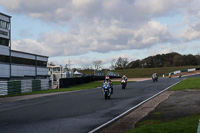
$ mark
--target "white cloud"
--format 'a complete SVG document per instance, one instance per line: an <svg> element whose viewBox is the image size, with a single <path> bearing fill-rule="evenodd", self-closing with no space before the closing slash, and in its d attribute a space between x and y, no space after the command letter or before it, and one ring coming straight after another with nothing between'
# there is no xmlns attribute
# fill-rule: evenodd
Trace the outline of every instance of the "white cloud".
<svg viewBox="0 0 200 133"><path fill-rule="evenodd" d="M185 41L199 40L200 36L200 21L198 21L200 17L200 0L194 0L190 1L186 0L175 0L171 1L163 0L91 0L62 0L58 1L54 0L3 0L0 3L1 6L12 14L22 14L33 18L42 20L47 24L61 25L65 28L66 25L71 27L69 31L60 31L56 30L49 32L42 32L36 40L30 39L16 40L12 42L12 48L28 52L37 53L53 57L58 56L63 56L82 55L92 51L102 53L107 53L111 51L138 49L139 50L144 49L148 49L157 45L169 43L173 43L175 39L181 41L176 45L180 45ZM154 19L156 18L168 16L172 16L179 13L183 18L182 22L179 26L180 32L175 36L173 31L171 31L166 22L159 22ZM154 50L152 53L164 53L173 51L171 48L163 47L161 51ZM85 64L88 60L84 60L80 63ZM81 61L74 61L75 64ZM176 30L176 26L175 28L172 30Z"/></svg>
<svg viewBox="0 0 200 133"><path fill-rule="evenodd" d="M200 36L200 21L195 23L194 23L191 25L187 25L189 26L185 28L185 29L180 32L180 37L187 41L198 40L199 40Z"/></svg>
<svg viewBox="0 0 200 133"><path fill-rule="evenodd" d="M12 41L12 49L21 51L28 52L41 55L49 56L48 53L50 53L54 54L56 52L54 51L53 50L53 49L49 47L46 47L45 44L37 42L37 41L29 39L23 39L25 40Z"/></svg>
<svg viewBox="0 0 200 133"><path fill-rule="evenodd" d="M25 14L29 16L41 19L46 22L62 23L67 24L71 20L75 21L78 19L82 21L88 20L92 20L96 18L100 18L102 20L117 20L122 21L128 23L136 22L143 23L140 21L148 20L152 16L159 16L174 11L177 7L181 7L184 3L188 4L187 0L175 0L171 1L161 0L140 0L136 1L126 0L128 1L120 0L108 0L110 1L104 0L60 0L59 2L56 0L9 0L5 1L0 1L0 5L1 5L7 10L13 13Z"/></svg>
<svg viewBox="0 0 200 133"><path fill-rule="evenodd" d="M4 0L0 1L0 5L1 5L7 10L13 12L19 10L19 7L21 0L15 0L3 1ZM11 5L11 3L12 3L12 4Z"/></svg>
<svg viewBox="0 0 200 133"><path fill-rule="evenodd" d="M132 49L139 49L152 46L158 43L164 43L168 40L170 35L167 30L167 26L155 21L149 21L146 25L142 26L143 28L138 29L122 28L115 25L108 25L106 28L102 23L98 22L86 24L81 24L76 30L72 30L68 32L55 31L41 34L37 40L26 39L13 43L13 47L20 50L22 47L26 47L25 51L29 52L44 53L44 49L46 54L50 56L79 55L87 53L90 51L101 52L105 53L105 52L121 50ZM38 47L34 47L36 43Z"/></svg>

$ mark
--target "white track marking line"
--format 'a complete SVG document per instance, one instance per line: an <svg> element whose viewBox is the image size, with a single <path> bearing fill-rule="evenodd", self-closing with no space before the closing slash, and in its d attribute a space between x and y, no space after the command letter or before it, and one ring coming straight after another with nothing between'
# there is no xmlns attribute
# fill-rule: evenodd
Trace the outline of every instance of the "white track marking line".
<svg viewBox="0 0 200 133"><path fill-rule="evenodd" d="M131 108L118 116L111 120L107 122L96 128L89 132L89 133L93 133L104 127L109 124L116 120L125 115L134 109L140 106L146 102L160 94L165 91L177 84L182 81L183 80L179 81L176 83L170 86L156 94L149 98L143 101L137 105Z"/></svg>

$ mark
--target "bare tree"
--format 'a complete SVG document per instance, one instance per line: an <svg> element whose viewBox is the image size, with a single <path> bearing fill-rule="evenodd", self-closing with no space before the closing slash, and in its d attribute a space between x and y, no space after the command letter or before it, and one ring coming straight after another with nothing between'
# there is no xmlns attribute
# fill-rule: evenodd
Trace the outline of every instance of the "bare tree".
<svg viewBox="0 0 200 133"><path fill-rule="evenodd" d="M125 69L128 64L128 58L124 57L126 58L119 57L116 62L115 65L116 67L114 68L121 69Z"/></svg>
<svg viewBox="0 0 200 133"><path fill-rule="evenodd" d="M103 61L101 60L95 60L97 61L93 61L92 63L95 69L98 70L102 68L103 66Z"/></svg>
<svg viewBox="0 0 200 133"><path fill-rule="evenodd" d="M88 70L92 69L92 67L88 65L83 65L82 68L84 70Z"/></svg>
<svg viewBox="0 0 200 133"><path fill-rule="evenodd" d="M115 67L116 61L117 60L113 59L111 61L111 66L110 67L111 69L115 69L116 65Z"/></svg>

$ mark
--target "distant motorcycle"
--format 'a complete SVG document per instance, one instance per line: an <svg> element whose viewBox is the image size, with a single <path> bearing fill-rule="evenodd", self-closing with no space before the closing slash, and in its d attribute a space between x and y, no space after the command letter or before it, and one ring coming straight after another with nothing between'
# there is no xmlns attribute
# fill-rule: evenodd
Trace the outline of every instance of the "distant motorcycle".
<svg viewBox="0 0 200 133"><path fill-rule="evenodd" d="M111 95L111 90L112 92L111 87L111 86L109 82L104 82L102 87L102 91L106 100L109 99L110 99Z"/></svg>
<svg viewBox="0 0 200 133"><path fill-rule="evenodd" d="M125 89L127 84L125 80L123 78L121 81L122 89Z"/></svg>
<svg viewBox="0 0 200 133"><path fill-rule="evenodd" d="M152 76L152 78L153 82L157 82L158 80L158 76L155 72Z"/></svg>

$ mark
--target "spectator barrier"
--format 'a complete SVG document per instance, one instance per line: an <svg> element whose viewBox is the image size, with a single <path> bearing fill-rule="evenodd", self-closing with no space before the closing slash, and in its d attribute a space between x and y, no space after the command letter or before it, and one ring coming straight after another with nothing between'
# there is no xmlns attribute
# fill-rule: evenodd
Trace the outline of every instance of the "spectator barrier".
<svg viewBox="0 0 200 133"><path fill-rule="evenodd" d="M0 81L0 96L6 95L17 94L32 92L34 91L45 90L49 89L49 80L47 79L40 79L42 80L36 79L38 80L18 80L4 81Z"/></svg>
<svg viewBox="0 0 200 133"><path fill-rule="evenodd" d="M200 68L191 68L193 69L181 70L180 70L169 73L169 76L183 72L188 72L200 70Z"/></svg>

